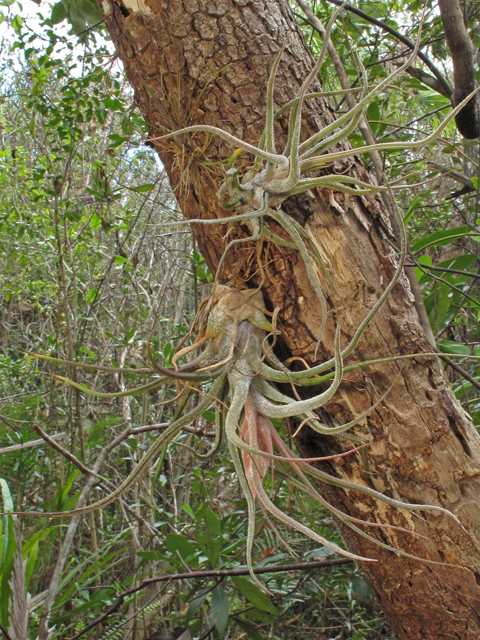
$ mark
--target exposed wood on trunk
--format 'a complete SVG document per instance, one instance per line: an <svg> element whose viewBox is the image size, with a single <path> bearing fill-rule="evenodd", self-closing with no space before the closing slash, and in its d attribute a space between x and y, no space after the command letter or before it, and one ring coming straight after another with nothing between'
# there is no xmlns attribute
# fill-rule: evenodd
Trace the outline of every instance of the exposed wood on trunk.
<svg viewBox="0 0 480 640"><path fill-rule="evenodd" d="M409 640L477 639L480 634L480 481L480 446L476 431L450 391L438 359L418 358L400 366L384 365L349 373L324 417L336 424L360 414L388 388L401 368L401 376L380 408L355 430L368 442L378 442L368 449L369 469L364 468L360 458L331 463L328 469L341 476L373 487L408 502L439 504L455 512L462 521L465 531L450 518L429 513L423 518L394 511L359 494L328 488L328 499L351 514L367 520L405 525L426 536L426 540L392 531L369 532L390 544L419 556L460 566L437 566L403 558L374 546L348 531L343 532L349 549L379 558L379 562L362 567L377 592L396 635ZM109 0L102 0L107 25L153 137L188 124L214 124L250 142L257 143L263 127L267 78L275 56L283 43L288 43L277 76L275 99L278 107L294 97L313 62L286 2L266 0L147 0L151 14L129 13ZM381 228L389 232L388 218L379 198L358 199L325 190L290 199L282 208L305 226L318 244L342 298L336 296L322 280L331 311L319 359L332 356L335 324L340 323L345 342L354 332L395 271L395 256L382 238ZM281 306L280 323L285 352L312 361L319 327L319 307L298 253L264 243L262 257L267 266L263 292L267 306ZM223 174L219 162L235 151L219 140L196 135L156 146L186 217L223 217L229 214L219 208L216 193ZM360 342L355 356L360 360L430 350L413 307L407 279L403 278ZM240 286L258 284L254 246L245 242L229 255L221 280ZM223 251L226 227L193 226L201 252L214 271ZM344 444L332 438L323 438L304 427L297 443L304 455L313 456L340 450ZM319 100L306 109L306 125L311 131L334 119L331 108ZM357 177L369 179L361 163L353 158L330 169L341 172L348 169ZM248 226L238 225L236 235L249 235ZM287 129L285 119L278 123L279 134Z"/></svg>

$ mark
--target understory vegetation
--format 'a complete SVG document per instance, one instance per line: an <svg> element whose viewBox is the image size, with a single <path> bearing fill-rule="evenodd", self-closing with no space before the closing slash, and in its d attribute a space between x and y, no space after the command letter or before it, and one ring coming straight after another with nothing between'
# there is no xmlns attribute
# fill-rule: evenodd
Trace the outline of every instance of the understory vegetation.
<svg viewBox="0 0 480 640"><path fill-rule="evenodd" d="M289 638L294 625L298 639L393 638L372 591L350 558L343 558L332 546L345 548L330 511L289 479L290 466L263 473L263 487L273 506L294 521L305 521L324 546L258 508L251 554L255 569L297 564L293 569L259 574L260 585L248 576L249 501L239 484L235 457L216 437L215 407L202 408L211 383L185 394L185 379L162 379L162 367L190 371L201 354L193 329L216 283L178 206L162 164L146 141L149 133L94 5L83 15L75 2L24 7L5 0L1 1L0 118L0 478L3 512L62 513L94 504L120 485L147 456L135 480L123 495L100 510L65 518L2 515L0 522L0 630L10 640L26 637L142 639L162 630L155 640L225 638ZM454 394L480 428L480 260L478 139L465 140L451 118L436 139L421 147L411 144L437 130L451 113L451 98L438 92L438 77L452 83L452 62L436 7L427 4L419 48L439 72L433 89L424 82L428 66L417 60L421 73L399 74L359 112L376 140L392 148L381 149L381 170L388 183L397 186L396 200L408 237L407 265L414 268L436 346L457 366L445 365ZM381 25L345 10L332 26L331 36L357 100L365 81L372 89L401 67L413 52L390 31L399 32L416 46L424 3L399 0L395 3L361 2L361 9ZM351 108L328 54L318 72L339 117ZM319 57L324 37L301 6L291 3L315 59ZM272 417L274 429L292 449L296 422ZM468 2L467 26L476 48L480 45L478 5ZM169 440L158 440L184 411L194 416ZM319 21L327 26L333 6L320 0L310 6ZM347 137L354 148L368 144L360 130L353 126ZM23 610L28 619L28 636L21 636L15 621ZM364 164L374 176L373 157L362 152ZM217 408L227 402L227 394L217 389ZM159 454L149 459L147 452L160 441Z"/></svg>

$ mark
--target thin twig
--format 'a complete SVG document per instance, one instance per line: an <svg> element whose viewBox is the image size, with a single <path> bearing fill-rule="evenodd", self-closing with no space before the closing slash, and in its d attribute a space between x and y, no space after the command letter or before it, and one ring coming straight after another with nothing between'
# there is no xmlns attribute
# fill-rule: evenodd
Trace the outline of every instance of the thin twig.
<svg viewBox="0 0 480 640"><path fill-rule="evenodd" d="M42 439L34 440L21 444L11 446L0 449L0 454L9 453L13 451L20 450L44 444L45 440L44 438ZM63 439L67 433L62 432L49 437L52 442L56 440Z"/></svg>
<svg viewBox="0 0 480 640"><path fill-rule="evenodd" d="M348 4L343 3L341 0L327 0L337 6L341 6L346 10L355 14L393 36L398 40L407 46L411 50L415 50L415 44L396 30L359 9ZM426 55L419 51L418 56L427 66L433 73L448 95L448 97L452 97L453 93L452 88L441 72L429 59Z"/></svg>
<svg viewBox="0 0 480 640"><path fill-rule="evenodd" d="M239 576L250 575L249 568L243 569L221 570L192 571L194 572L169 575L144 580L134 587L121 593L116 600L107 611L76 634L69 639L76 640L102 622L113 613L118 610L126 597L135 593L153 584L160 582L197 578ZM339 558L331 560L326 560L310 562L303 562L277 566L253 568L254 574L276 573L300 570L301 571L307 571L311 569L328 567L353 563L353 560L346 558Z"/></svg>
<svg viewBox="0 0 480 640"><path fill-rule="evenodd" d="M243 569L221 570L214 570L196 571L185 573L164 576L144 580L137 589L144 588L150 584L170 580L179 580L210 577L222 577L250 575L248 567ZM326 567L345 564L354 562L349 558L338 558L338 559L307 562L302 562L285 565L279 565L254 568L253 573L258 574L285 572L297 570L305 571L310 569Z"/></svg>
<svg viewBox="0 0 480 640"><path fill-rule="evenodd" d="M441 359L458 373L467 380L475 387L480 390L480 382L478 381L465 370L447 356L440 352L438 354Z"/></svg>

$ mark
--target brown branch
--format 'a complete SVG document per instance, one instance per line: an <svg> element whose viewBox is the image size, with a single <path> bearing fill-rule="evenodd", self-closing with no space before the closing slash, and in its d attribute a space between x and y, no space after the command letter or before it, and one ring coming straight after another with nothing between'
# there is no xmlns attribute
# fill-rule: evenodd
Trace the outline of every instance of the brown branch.
<svg viewBox="0 0 480 640"><path fill-rule="evenodd" d="M410 40L397 31L386 24L372 17L363 11L354 7L349 4L345 4L340 0L327 0L330 2L338 6L343 6L344 9L357 15L368 22L377 26L394 37L413 51L415 48L415 44ZM453 93L452 89L448 82L441 72L429 59L426 55L419 51L418 56L432 72L443 89L442 95L451 99ZM470 93L470 90L464 97Z"/></svg>
<svg viewBox="0 0 480 640"><path fill-rule="evenodd" d="M467 176L456 171L451 168L445 167L442 165L428 160L427 164L432 167L440 173L447 175L451 177L455 180L468 187L470 191L475 191L476 189L471 179Z"/></svg>
<svg viewBox="0 0 480 640"><path fill-rule="evenodd" d="M107 611L76 634L69 639L76 640L102 622L116 611L121 605L126 597L135 593L155 583L197 578L216 577L246 576L250 575L249 569L233 569L231 570L216 570L194 571L185 573L169 575L144 580L134 587L121 593L116 600ZM317 568L325 568L340 565L353 563L353 560L346 558L336 558L338 559L307 562L292 563L294 564L254 568L253 571L256 574L275 573L293 571L305 571Z"/></svg>
<svg viewBox="0 0 480 640"><path fill-rule="evenodd" d="M458 0L438 0L439 7L448 47L451 53L454 72L454 81L453 104L457 105L463 100L476 88L475 71L475 51L466 29L460 4ZM478 138L480 134L480 123L478 111L478 98L472 98L455 117L457 127L462 136L468 139Z"/></svg>
<svg viewBox="0 0 480 640"><path fill-rule="evenodd" d="M475 279L480 279L480 273L474 273L457 269L448 268L444 267L431 266L423 264L422 267L428 270L434 270L442 272L451 273L469 277Z"/></svg>
<svg viewBox="0 0 480 640"><path fill-rule="evenodd" d="M53 448L63 456L75 465L83 474L88 475L95 473L89 469L72 454L67 450L60 445L51 437L46 434L37 424L33 424L33 429L39 436Z"/></svg>
<svg viewBox="0 0 480 640"><path fill-rule="evenodd" d="M129 590L128 595L151 584L168 580L179 580L210 577L222 577L250 575L249 569L243 569L221 570L211 570L199 571L163 576L156 578L147 579L141 582L139 586ZM286 565L282 565L254 568L253 573L258 574L285 572L297 570L305 571L310 569L327 567L345 564L354 562L349 558L337 558L339 559L294 563Z"/></svg>
<svg viewBox="0 0 480 640"><path fill-rule="evenodd" d="M453 369L472 384L475 387L480 390L480 384L477 380L461 367L447 356L439 351L438 354L441 359Z"/></svg>
<svg viewBox="0 0 480 640"><path fill-rule="evenodd" d="M393 136L397 133L408 128L413 124L420 122L420 121L448 108L450 108L450 105L445 105L413 119L401 126L396 128L392 131L390 131L379 138L381 140L386 137Z"/></svg>
<svg viewBox="0 0 480 640"><path fill-rule="evenodd" d="M441 95L451 100L451 92L449 93L441 82L436 77L432 76L421 69L411 66L406 69L406 73L413 77L423 84L431 88Z"/></svg>

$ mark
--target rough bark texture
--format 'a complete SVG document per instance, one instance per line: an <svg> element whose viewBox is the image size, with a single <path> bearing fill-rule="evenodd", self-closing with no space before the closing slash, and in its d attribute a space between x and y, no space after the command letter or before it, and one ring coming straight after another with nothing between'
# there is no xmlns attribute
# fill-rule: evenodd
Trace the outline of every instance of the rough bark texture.
<svg viewBox="0 0 480 640"><path fill-rule="evenodd" d="M330 471L408 502L439 504L458 514L465 530L448 517L425 513L422 518L393 510L359 494L326 488L328 498L347 512L370 521L403 525L427 537L422 539L390 530L369 530L381 540L421 557L450 565L434 565L397 556L345 530L344 539L351 550L380 560L362 567L378 595L396 636L410 640L477 639L480 635L480 452L479 439L469 420L450 392L438 359L419 358L400 365L382 365L347 374L339 392L323 414L334 425L359 415L385 391L401 370L401 376L383 403L356 431L374 445L368 449L369 469L364 468L359 458L330 465ZM286 2L276 0L147 0L146 13L131 13L110 0L102 0L107 25L153 137L188 124L213 123L250 142L257 142L263 126L267 78L275 56L283 42L287 44L277 77L275 99L278 106L293 98L313 62ZM395 272L395 259L380 231L389 227L378 199L357 199L323 189L285 202L282 208L305 226L321 251L342 298L338 297L321 281L331 309L319 360L331 356L335 324L340 324L346 342ZM281 307L281 330L285 352L312 361L319 325L319 307L298 253L264 243L262 253L267 275L263 288L266 305ZM198 135L156 145L186 217L212 218L229 215L218 207L216 192L223 175L219 161L235 151L217 140ZM355 356L360 360L429 350L412 305L407 279L403 278L360 342ZM254 286L259 283L254 245L241 243L230 254L220 280L240 286ZM223 250L226 227L193 225L200 249L214 271ZM343 443L303 429L297 444L308 457L341 449ZM320 101L307 108L306 127L313 130L333 119L330 106ZM329 170L349 171L364 179L369 179L359 160L352 159ZM235 235L249 235L248 227L237 225ZM279 136L287 128L285 119L278 124Z"/></svg>
<svg viewBox="0 0 480 640"><path fill-rule="evenodd" d="M451 52L454 71L454 85L453 104L457 105L469 95L476 87L475 72L475 50L467 32L459 0L437 0L440 11L447 44ZM474 139L480 136L480 128L478 98L476 95L457 115L455 119L459 131L466 139Z"/></svg>

